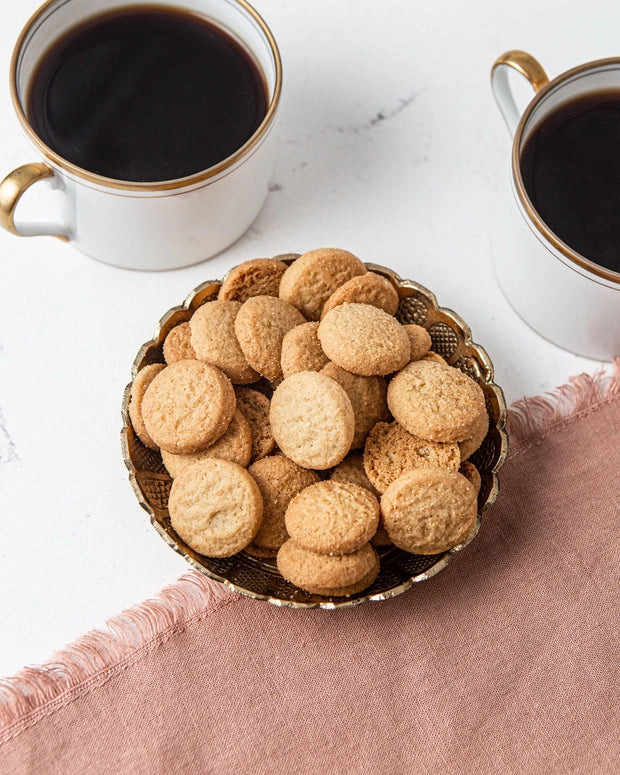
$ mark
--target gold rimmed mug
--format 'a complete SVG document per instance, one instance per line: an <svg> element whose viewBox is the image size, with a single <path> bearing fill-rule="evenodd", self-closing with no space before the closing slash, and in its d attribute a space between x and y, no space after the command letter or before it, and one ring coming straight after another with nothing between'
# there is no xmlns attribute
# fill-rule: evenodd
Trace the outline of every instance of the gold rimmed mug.
<svg viewBox="0 0 620 775"><path fill-rule="evenodd" d="M493 225L492 256L498 282L509 302L524 321L549 341L571 352L598 360L610 360L620 353L620 274L575 251L550 229L537 211L526 191L521 170L521 156L524 146L543 120L566 104L596 92L620 90L620 58L602 59L577 66L550 80L541 64L526 51L511 50L498 57L491 70L492 91L512 137L510 178L501 195ZM516 72L524 76L534 89L534 97L522 112L518 107L511 87L510 74Z"/></svg>
<svg viewBox="0 0 620 775"><path fill-rule="evenodd" d="M112 265L141 270L171 269L197 263L224 250L246 231L258 215L267 195L275 157L275 127L282 87L282 65L276 41L264 20L246 0L49 0L28 20L15 45L10 66L11 98L19 123L41 159L11 171L0 184L0 226L19 236L53 235L69 242L86 255ZM59 155L36 134L25 112L33 72L49 47L69 30L106 12L144 6L174 8L203 17L239 42L253 59L264 78L267 92L267 109L265 117L252 136L235 153L211 167L183 178L145 183L111 179L77 166ZM44 213L34 221L19 220L19 203L31 187L48 187L58 214Z"/></svg>

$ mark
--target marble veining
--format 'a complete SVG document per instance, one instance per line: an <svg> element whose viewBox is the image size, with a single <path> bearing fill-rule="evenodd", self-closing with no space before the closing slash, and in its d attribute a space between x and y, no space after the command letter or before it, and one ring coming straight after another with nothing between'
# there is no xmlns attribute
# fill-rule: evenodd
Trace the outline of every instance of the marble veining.
<svg viewBox="0 0 620 775"><path fill-rule="evenodd" d="M4 470L6 466L19 461L19 456L15 445L8 431L3 412L0 406L0 473Z"/></svg>

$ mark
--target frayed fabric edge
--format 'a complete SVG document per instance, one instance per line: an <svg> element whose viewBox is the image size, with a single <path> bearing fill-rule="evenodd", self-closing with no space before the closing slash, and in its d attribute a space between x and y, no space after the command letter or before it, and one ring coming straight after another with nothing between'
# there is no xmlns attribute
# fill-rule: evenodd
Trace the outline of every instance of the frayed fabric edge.
<svg viewBox="0 0 620 775"><path fill-rule="evenodd" d="M57 708L106 681L145 652L153 649L197 619L201 619L227 602L238 598L237 594L193 569L161 591L156 598L140 603L108 621L105 629L90 632L55 654L51 661L42 666L25 668L14 677L0 678L0 745ZM507 427L513 452L539 440L552 428L569 419L620 396L620 357L613 361L611 373L602 370L593 375L583 374L571 378L568 383L545 395L517 400L509 409Z"/></svg>
<svg viewBox="0 0 620 775"><path fill-rule="evenodd" d="M47 715L76 696L83 694L100 685L131 663L184 629L195 620L203 618L226 603L237 599L240 595L196 570L192 570L182 576L174 583L166 587L155 597L134 606L109 620L104 629L91 631L54 654L51 660L42 666L26 667L14 676L0 679L0 745L43 716Z"/></svg>
<svg viewBox="0 0 620 775"><path fill-rule="evenodd" d="M524 398L514 402L510 407L508 413L507 427L512 453L539 441L550 430L558 425L592 410L620 396L620 356L613 360L610 370L603 368L593 374L584 373L570 378L566 384L540 396Z"/></svg>

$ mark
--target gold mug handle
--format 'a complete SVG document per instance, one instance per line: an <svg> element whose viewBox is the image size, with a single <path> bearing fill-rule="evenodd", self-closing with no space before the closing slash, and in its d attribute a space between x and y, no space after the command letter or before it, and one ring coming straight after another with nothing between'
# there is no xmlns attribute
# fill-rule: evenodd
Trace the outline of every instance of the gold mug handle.
<svg viewBox="0 0 620 775"><path fill-rule="evenodd" d="M515 99L509 83L508 76L510 69L517 71L529 81L536 93L550 81L544 69L534 57L525 51L514 49L506 52L496 59L491 71L491 83L493 93L499 108L511 134L513 136L520 119L521 112L517 107Z"/></svg>
<svg viewBox="0 0 620 775"><path fill-rule="evenodd" d="M44 235L55 236L66 241L69 237L60 233L53 233L53 227L48 224L34 225L29 229L30 234L22 234L17 228L14 221L14 214L20 199L27 189L37 182L54 176L54 170L42 161L23 165L10 172L0 183L0 225L9 232L18 236L27 236Z"/></svg>

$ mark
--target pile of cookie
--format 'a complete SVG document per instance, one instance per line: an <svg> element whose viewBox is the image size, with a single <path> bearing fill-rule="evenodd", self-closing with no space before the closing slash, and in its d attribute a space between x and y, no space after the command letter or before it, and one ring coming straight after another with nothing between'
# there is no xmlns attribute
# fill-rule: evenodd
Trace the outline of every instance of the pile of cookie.
<svg viewBox="0 0 620 775"><path fill-rule="evenodd" d="M289 264L276 259L253 259L236 266L222 281L217 298L201 305L188 320L169 331L162 346L165 363L147 364L134 377L128 411L135 433L144 445L159 452L172 481L168 504L171 524L182 541L202 556L227 557L242 551L275 560L282 577L313 595L349 596L368 588L379 575L378 547L392 544L414 554L440 554L465 541L475 525L480 475L469 459L485 438L489 422L483 392L477 383L430 350L431 339L424 327L397 321L399 295L393 283L344 249L324 248L309 251Z"/></svg>

